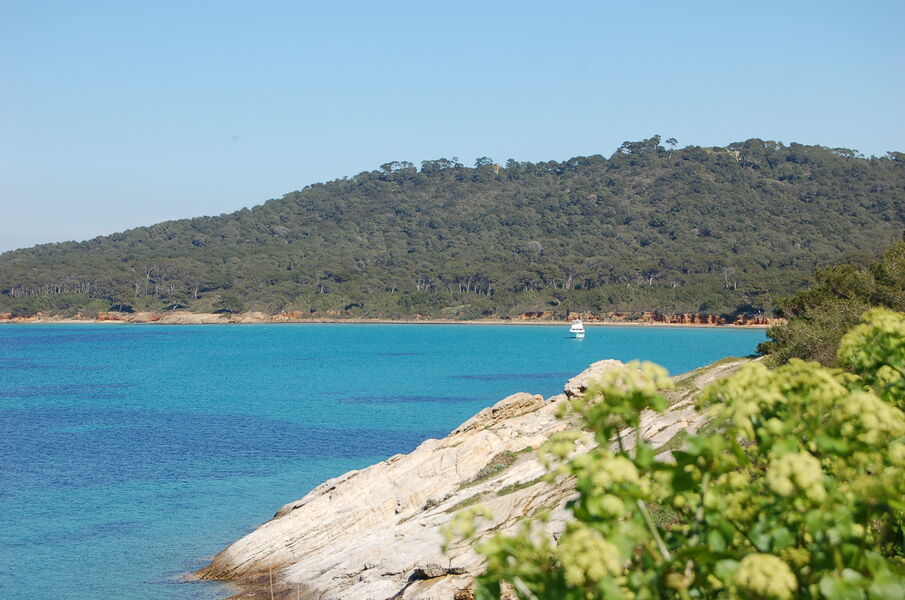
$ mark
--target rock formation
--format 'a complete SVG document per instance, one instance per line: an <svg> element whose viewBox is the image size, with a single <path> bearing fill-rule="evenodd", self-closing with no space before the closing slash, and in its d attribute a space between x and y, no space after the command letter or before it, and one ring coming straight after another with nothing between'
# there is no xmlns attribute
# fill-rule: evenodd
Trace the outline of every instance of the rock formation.
<svg viewBox="0 0 905 600"><path fill-rule="evenodd" d="M597 361L565 385L563 394L548 399L525 393L515 394L478 413L441 440L429 439L408 455L396 455L380 463L324 482L299 500L283 506L271 520L216 555L210 564L196 573L197 578L233 581L243 592L235 598L305 598L358 600L391 599L451 600L469 598L473 577L481 571L482 560L468 543L455 543L443 554L441 529L459 508L478 503L490 510L495 518L481 523L480 536L511 530L524 517L542 508L552 511L545 527L555 537L562 529L568 514L563 505L575 494L571 480L543 481L545 470L533 451L558 431L574 428L574 424L555 417L562 403L585 389L589 381L604 371L623 365L617 360ZM713 378L728 373L746 361L740 360L680 376L682 392L674 392L668 412L642 414L642 437L657 447L669 441L681 430L695 431L704 419L692 407L697 389Z"/></svg>

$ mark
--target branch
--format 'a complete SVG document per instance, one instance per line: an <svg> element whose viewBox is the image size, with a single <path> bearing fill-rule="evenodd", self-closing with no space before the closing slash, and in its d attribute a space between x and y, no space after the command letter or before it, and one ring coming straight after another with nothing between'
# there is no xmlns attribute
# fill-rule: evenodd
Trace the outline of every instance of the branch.
<svg viewBox="0 0 905 600"><path fill-rule="evenodd" d="M645 505L640 499L636 499L636 503L649 530L654 538L661 553L667 561L671 561L672 556L665 543L658 531Z"/></svg>

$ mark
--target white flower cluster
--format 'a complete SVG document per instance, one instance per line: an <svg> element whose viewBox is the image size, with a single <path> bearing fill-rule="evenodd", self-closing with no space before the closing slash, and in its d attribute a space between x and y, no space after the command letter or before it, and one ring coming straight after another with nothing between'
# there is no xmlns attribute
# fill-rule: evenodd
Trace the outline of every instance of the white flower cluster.
<svg viewBox="0 0 905 600"><path fill-rule="evenodd" d="M557 556L563 566L565 579L571 586L581 586L601 580L605 577L619 575L623 569L623 562L618 549L615 545L605 540L603 536L597 531L588 527L572 524L561 539L557 548Z"/></svg>
<svg viewBox="0 0 905 600"><path fill-rule="evenodd" d="M810 499L816 502L822 502L826 497L826 491L823 484L823 473L818 459L806 452L788 454L770 461L766 474L766 480L771 489L783 496L788 496L798 493L802 493Z"/></svg>
<svg viewBox="0 0 905 600"><path fill-rule="evenodd" d="M869 392L855 392L849 396L840 409L844 418L839 433L844 437L854 437L866 444L878 444L885 440L905 434L905 415L899 410Z"/></svg>
<svg viewBox="0 0 905 600"><path fill-rule="evenodd" d="M787 600L793 598L798 586L796 578L788 565L778 557L768 554L753 553L744 558L733 578L733 582L738 589L743 592L742 597L754 597L782 600Z"/></svg>

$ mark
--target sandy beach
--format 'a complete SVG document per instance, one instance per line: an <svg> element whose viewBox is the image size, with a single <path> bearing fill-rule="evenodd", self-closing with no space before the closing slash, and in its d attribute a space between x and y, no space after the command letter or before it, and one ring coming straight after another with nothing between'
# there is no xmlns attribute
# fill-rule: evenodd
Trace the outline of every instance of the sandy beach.
<svg viewBox="0 0 905 600"><path fill-rule="evenodd" d="M193 313L184 311L173 312L101 313L95 318L79 316L65 317L39 314L26 317L0 314L0 323L39 324L116 324L225 325L278 324L363 324L436 325L524 325L558 327L568 326L572 320L548 318L514 318L508 319L492 318L468 320L440 319L398 319L312 316L302 318L284 313L269 315L258 312L235 314ZM633 327L730 328L745 328L764 329L785 321L781 319L759 318L728 322L717 315L661 315L657 313L642 313L646 318L630 320L603 319L595 318L583 321L586 327L628 326ZM678 316L685 317L685 322L678 321Z"/></svg>

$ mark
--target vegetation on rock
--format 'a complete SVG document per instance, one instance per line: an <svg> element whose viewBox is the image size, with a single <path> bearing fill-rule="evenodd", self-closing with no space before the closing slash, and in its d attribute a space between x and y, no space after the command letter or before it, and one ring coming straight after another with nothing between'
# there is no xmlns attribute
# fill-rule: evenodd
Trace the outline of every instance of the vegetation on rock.
<svg viewBox="0 0 905 600"><path fill-rule="evenodd" d="M0 312L92 315L115 307L123 312L187 307L194 312L297 311L303 315L397 318L420 315L458 319L515 315L528 311L558 311L756 314L772 309L771 296L790 294L810 282L813 270L847 257L878 252L899 237L905 221L905 154L867 159L850 150L751 139L722 148L689 147L666 151L657 136L638 142L626 142L609 159L599 155L538 163L507 161L503 166L483 157L471 169L452 159L425 160L417 170L411 162L395 161L356 176L311 186L253 208L225 215L167 222L85 241L45 245L0 254Z"/></svg>
<svg viewBox="0 0 905 600"><path fill-rule="evenodd" d="M554 476L573 476L579 495L569 506L574 518L556 544L529 520L515 536L497 535L477 546L487 560L486 572L479 577L475 594L481 600L499 599L502 587L522 598L564 599L631 598L875 599L890 600L905 597L905 412L905 314L875 308L841 342L837 358L851 373L795 359L772 371L758 361L707 388L698 401L701 409L711 412L713 432L688 436L683 450L672 450L672 461L656 461L652 448L635 434L642 409L664 410L666 401L659 391L671 383L662 368L646 363L607 373L582 397L573 399L570 409L581 418L586 432L560 435L544 448ZM468 537L477 534L483 509L473 507L459 514L446 533ZM589 453L574 455L574 441L589 432L596 438L597 448ZM653 519L655 512L669 512L670 519Z"/></svg>

